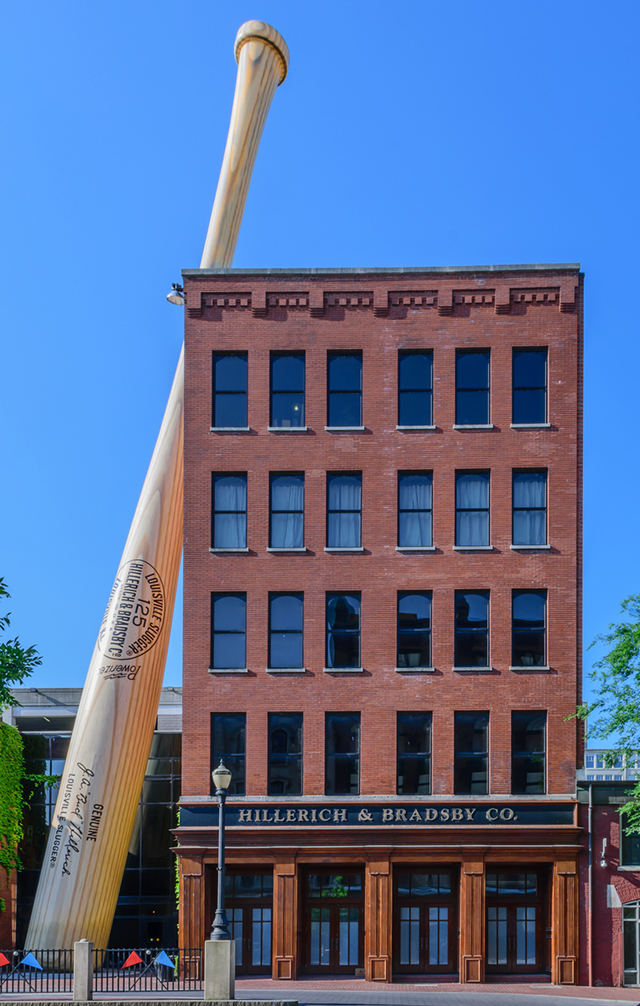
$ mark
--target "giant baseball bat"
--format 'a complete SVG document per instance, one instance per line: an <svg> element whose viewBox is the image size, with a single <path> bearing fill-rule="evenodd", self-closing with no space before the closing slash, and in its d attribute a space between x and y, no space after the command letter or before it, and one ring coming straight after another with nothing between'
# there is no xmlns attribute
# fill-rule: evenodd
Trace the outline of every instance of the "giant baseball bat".
<svg viewBox="0 0 640 1006"><path fill-rule="evenodd" d="M65 949L84 937L98 948L106 948L113 919L153 735L162 684L182 548L184 351L183 347L157 441L92 656L64 768L26 942L33 949ZM241 27L234 42L238 71L228 139L200 268L231 266L259 142L276 87L284 80L288 66L288 47L277 31L261 21L249 21Z"/></svg>

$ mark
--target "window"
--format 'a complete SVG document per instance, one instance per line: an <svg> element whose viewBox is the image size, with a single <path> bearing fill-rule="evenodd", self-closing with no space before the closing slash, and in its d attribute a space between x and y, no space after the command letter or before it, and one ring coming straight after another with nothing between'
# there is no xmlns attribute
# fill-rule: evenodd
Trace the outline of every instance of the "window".
<svg viewBox="0 0 640 1006"><path fill-rule="evenodd" d="M269 668L303 668L303 593L272 593L269 598Z"/></svg>
<svg viewBox="0 0 640 1006"><path fill-rule="evenodd" d="M245 795L245 770L246 714L242 713L227 713L225 714L211 714L211 772L216 768L221 760L232 774L230 786L228 790L228 794ZM215 792L212 782L212 793Z"/></svg>
<svg viewBox="0 0 640 1006"><path fill-rule="evenodd" d="M521 348L513 350L513 424L544 424L547 418L547 348Z"/></svg>
<svg viewBox="0 0 640 1006"><path fill-rule="evenodd" d="M248 357L246 352L213 353L213 419L212 424L214 428L246 428L248 423L247 416Z"/></svg>
<svg viewBox="0 0 640 1006"><path fill-rule="evenodd" d="M430 794L431 734L431 713L399 712L397 716L397 794L404 795Z"/></svg>
<svg viewBox="0 0 640 1006"><path fill-rule="evenodd" d="M488 794L488 736L489 712L456 712L454 723L454 748L455 752L454 769L454 794Z"/></svg>
<svg viewBox="0 0 640 1006"><path fill-rule="evenodd" d="M432 352L399 352L399 381L398 426L428 426L432 424L432 376L433 356Z"/></svg>
<svg viewBox="0 0 640 1006"><path fill-rule="evenodd" d="M431 667L431 592L398 592L398 615L397 668L410 668Z"/></svg>
<svg viewBox="0 0 640 1006"><path fill-rule="evenodd" d="M489 425L489 374L490 350L457 350L456 355L456 425Z"/></svg>
<svg viewBox="0 0 640 1006"><path fill-rule="evenodd" d="M489 667L489 591L455 591L455 666L460 668Z"/></svg>
<svg viewBox="0 0 640 1006"><path fill-rule="evenodd" d="M512 747L511 792L518 795L531 794L542 794L546 792L545 773L545 762L546 712L517 712L513 711L512 716Z"/></svg>
<svg viewBox="0 0 640 1006"><path fill-rule="evenodd" d="M546 666L546 590L528 591L513 590L512 646L512 666L517 667Z"/></svg>
<svg viewBox="0 0 640 1006"><path fill-rule="evenodd" d="M212 643L211 666L213 670L222 669L244 669L246 665L246 594L212 594Z"/></svg>
<svg viewBox="0 0 640 1006"><path fill-rule="evenodd" d="M404 548L432 547L432 472L398 472L398 545Z"/></svg>
<svg viewBox="0 0 640 1006"><path fill-rule="evenodd" d="M329 427L359 427L362 423L362 352L351 353L328 353L328 419L327 423Z"/></svg>
<svg viewBox="0 0 640 1006"><path fill-rule="evenodd" d="M590 754L586 754L586 768L593 768L595 767L594 762L594 755Z"/></svg>
<svg viewBox="0 0 640 1006"><path fill-rule="evenodd" d="M489 471L479 472L458 471L456 475L456 531L455 538L457 546L470 547L489 546L489 501L490 475Z"/></svg>
<svg viewBox="0 0 640 1006"><path fill-rule="evenodd" d="M513 519L512 544L517 545L543 545L547 543L546 516L547 471L513 471Z"/></svg>
<svg viewBox="0 0 640 1006"><path fill-rule="evenodd" d="M360 593L348 594L327 594L326 600L327 614L327 641L326 664L327 668L343 668L360 667Z"/></svg>
<svg viewBox="0 0 640 1006"><path fill-rule="evenodd" d="M360 713L327 713L325 719L325 795L359 795L360 739Z"/></svg>
<svg viewBox="0 0 640 1006"><path fill-rule="evenodd" d="M629 866L640 867L640 834L627 835L624 830L628 825L622 817L620 819L620 841L621 845L620 858L620 865Z"/></svg>
<svg viewBox="0 0 640 1006"><path fill-rule="evenodd" d="M271 473L270 478L270 548L304 548L304 473Z"/></svg>
<svg viewBox="0 0 640 1006"><path fill-rule="evenodd" d="M303 427L305 423L305 353L271 352L271 401L270 424L271 428L290 428Z"/></svg>
<svg viewBox="0 0 640 1006"><path fill-rule="evenodd" d="M247 474L212 473L214 507L213 511L212 543L214 548L245 549L247 542Z"/></svg>
<svg viewBox="0 0 640 1006"><path fill-rule="evenodd" d="M362 477L361 473L327 473L327 548L359 548L361 544L361 523Z"/></svg>
<svg viewBox="0 0 640 1006"><path fill-rule="evenodd" d="M302 795L302 743L303 715L299 713L269 713L269 795Z"/></svg>

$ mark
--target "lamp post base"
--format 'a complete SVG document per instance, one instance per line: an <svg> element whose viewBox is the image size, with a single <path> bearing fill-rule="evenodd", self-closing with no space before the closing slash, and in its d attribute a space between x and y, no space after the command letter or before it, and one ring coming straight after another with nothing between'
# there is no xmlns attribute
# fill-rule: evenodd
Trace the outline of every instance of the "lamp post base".
<svg viewBox="0 0 640 1006"><path fill-rule="evenodd" d="M204 947L204 1000L229 1000L235 998L235 941L229 939L206 941Z"/></svg>

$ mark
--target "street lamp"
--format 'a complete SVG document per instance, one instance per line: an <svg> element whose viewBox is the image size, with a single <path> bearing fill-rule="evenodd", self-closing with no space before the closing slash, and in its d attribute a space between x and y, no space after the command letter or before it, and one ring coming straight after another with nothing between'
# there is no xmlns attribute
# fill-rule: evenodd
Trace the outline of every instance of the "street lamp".
<svg viewBox="0 0 640 1006"><path fill-rule="evenodd" d="M227 791L231 780L231 772L226 768L221 760L219 766L211 773L219 804L218 841L217 888L217 904L210 937L211 941L228 941L232 939L224 906L225 858L224 829L224 809Z"/></svg>

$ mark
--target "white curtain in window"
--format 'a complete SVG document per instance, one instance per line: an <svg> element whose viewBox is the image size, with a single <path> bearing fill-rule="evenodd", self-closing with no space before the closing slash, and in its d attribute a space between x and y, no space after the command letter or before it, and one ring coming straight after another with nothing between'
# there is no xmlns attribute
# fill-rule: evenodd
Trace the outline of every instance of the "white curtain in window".
<svg viewBox="0 0 640 1006"><path fill-rule="evenodd" d="M329 511L343 511L341 512L330 512L328 516L328 546L345 548L352 547L359 547L361 543L361 533L360 529L361 517L360 511L361 505L361 478L357 476L350 476L346 475L333 478L329 482L328 505Z"/></svg>
<svg viewBox="0 0 640 1006"><path fill-rule="evenodd" d="M246 521L247 489L245 476L227 476L215 480L215 489L214 548L246 548Z"/></svg>
<svg viewBox="0 0 640 1006"><path fill-rule="evenodd" d="M273 480L271 490L272 521L271 530L271 545L275 548L300 548L304 545L303 536L304 482L302 476L282 476Z"/></svg>
<svg viewBox="0 0 640 1006"><path fill-rule="evenodd" d="M488 508L489 504L489 480L486 475L470 474L458 476L457 481L457 507L467 509L477 509Z"/></svg>
<svg viewBox="0 0 640 1006"><path fill-rule="evenodd" d="M431 512L405 512L399 513L399 545L407 547L419 547L432 546L432 517Z"/></svg>
<svg viewBox="0 0 640 1006"><path fill-rule="evenodd" d="M524 508L514 510L513 532L514 536L514 544L546 544L546 509L536 510L532 508L546 508L546 477L539 473L521 473L514 479L513 492L513 502L514 508Z"/></svg>
<svg viewBox="0 0 640 1006"><path fill-rule="evenodd" d="M402 478L399 487L399 508L402 510L418 510L431 509L432 503L432 486L431 479L423 476L406 476Z"/></svg>

